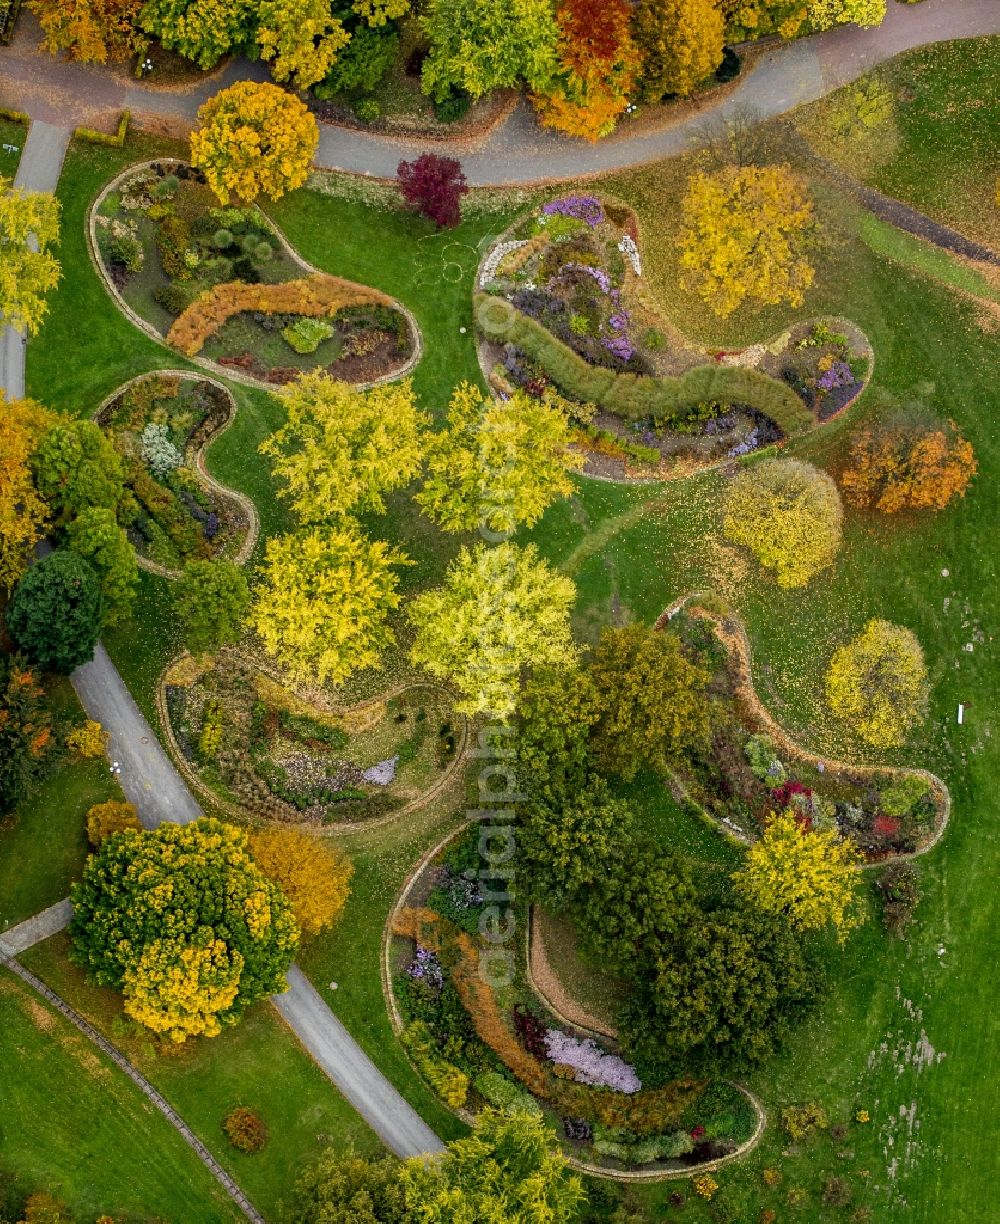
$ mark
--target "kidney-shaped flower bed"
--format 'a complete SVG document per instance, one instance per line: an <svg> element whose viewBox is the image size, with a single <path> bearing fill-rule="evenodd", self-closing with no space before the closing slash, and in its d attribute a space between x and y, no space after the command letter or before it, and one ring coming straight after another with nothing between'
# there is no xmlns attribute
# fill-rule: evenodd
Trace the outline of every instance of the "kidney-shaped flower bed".
<svg viewBox="0 0 1000 1224"><path fill-rule="evenodd" d="M390 1000L401 1039L418 1071L448 1106L474 1112L485 1106L541 1110L563 1137L567 1151L575 1160L613 1176L634 1169L653 1176L677 1173L738 1153L758 1132L759 1117L748 1096L727 1082L688 1078L648 1088L609 1040L599 1044L591 1034L572 1028L555 1016L524 974L523 937L514 944L522 950L504 962L514 973L491 971L497 945L480 934L490 901L479 871L479 825L474 825L433 856L411 883L392 917L388 952Z"/></svg>
<svg viewBox="0 0 1000 1224"><path fill-rule="evenodd" d="M593 196L571 195L547 202L516 223L489 251L480 266L475 304L481 363L494 388L504 394L516 386L540 395L551 387L581 407L577 443L588 455L588 472L618 476L634 468L654 473L733 458L806 430L840 412L859 395L871 373L873 354L864 334L846 319L821 319L799 325L770 342L735 352L710 352L687 340L659 309L643 282L637 221L631 208Z"/></svg>
<svg viewBox="0 0 1000 1224"><path fill-rule="evenodd" d="M465 725L456 721L447 692L434 686L415 684L388 697L336 712L314 705L231 651L221 651L209 667L186 658L167 671L163 688L169 732L186 773L217 799L269 820L329 825L388 816L416 802L443 781L456 761Z"/></svg>
<svg viewBox="0 0 1000 1224"><path fill-rule="evenodd" d="M108 186L93 208L91 233L96 257L120 305L141 325L187 356L271 385L289 382L302 371L320 368L348 384L367 384L400 375L413 363L419 348L415 321L392 298L373 289L315 271L298 258L258 207L220 207L199 172L179 162L163 161L132 167Z"/></svg>
<svg viewBox="0 0 1000 1224"><path fill-rule="evenodd" d="M256 538L257 520L253 504L240 494L222 487L204 473L203 447L231 421L236 408L226 387L207 378L178 372L151 374L135 379L113 394L96 413L96 420L123 460L126 486L130 495L120 513L140 564L175 577L190 560L225 558L242 563L249 556Z"/></svg>

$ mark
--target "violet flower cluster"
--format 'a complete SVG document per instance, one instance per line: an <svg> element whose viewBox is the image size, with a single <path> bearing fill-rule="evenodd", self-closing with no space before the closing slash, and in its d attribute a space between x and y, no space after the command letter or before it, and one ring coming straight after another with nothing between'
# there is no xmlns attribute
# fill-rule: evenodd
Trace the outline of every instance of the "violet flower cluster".
<svg viewBox="0 0 1000 1224"><path fill-rule="evenodd" d="M817 378L817 388L823 391L828 392L840 387L851 385L854 381L854 376L849 365L841 359L833 362L830 368Z"/></svg>
<svg viewBox="0 0 1000 1224"><path fill-rule="evenodd" d="M544 215L561 215L583 221L592 228L602 223L605 216L602 205L596 197L576 194L556 199L543 205L541 210Z"/></svg>
<svg viewBox="0 0 1000 1224"><path fill-rule="evenodd" d="M438 992L442 989L444 982L443 970L438 956L431 950L418 945L416 951L414 959L406 969L406 973L411 979L423 982L433 990Z"/></svg>
<svg viewBox="0 0 1000 1224"><path fill-rule="evenodd" d="M548 1029L544 1039L547 1056L555 1063L570 1066L575 1070L577 1082L596 1087L604 1087L627 1094L633 1094L641 1090L642 1085L633 1067L616 1055L606 1053L590 1038L579 1040L558 1029Z"/></svg>

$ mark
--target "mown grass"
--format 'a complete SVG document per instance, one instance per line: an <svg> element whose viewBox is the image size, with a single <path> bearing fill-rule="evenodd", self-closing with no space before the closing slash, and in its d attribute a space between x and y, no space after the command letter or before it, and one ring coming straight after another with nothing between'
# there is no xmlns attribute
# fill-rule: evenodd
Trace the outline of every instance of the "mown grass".
<svg viewBox="0 0 1000 1224"><path fill-rule="evenodd" d="M857 85L849 86L795 113L801 129L821 153L840 164L846 172L985 243L1000 247L1000 209L995 206L1000 167L1000 35L978 39L939 43L902 54L875 69ZM870 125L856 124L845 133L837 120L857 109L850 100L859 87L883 90L892 100L891 114Z"/></svg>
<svg viewBox="0 0 1000 1224"><path fill-rule="evenodd" d="M13 181L16 174L27 133L26 125L4 118L0 118L0 177ZM12 145L12 150L5 149L3 145Z"/></svg>
<svg viewBox="0 0 1000 1224"><path fill-rule="evenodd" d="M166 1119L149 1104L135 1085L54 1010L11 973L0 969L0 1024L7 1056L0 1060L0 1181L9 1171L14 1185L0 1192L0 1207L14 1186L19 1195L44 1190L70 1203L74 1220L99 1216L200 1221L211 1224L242 1219L241 1213Z"/></svg>

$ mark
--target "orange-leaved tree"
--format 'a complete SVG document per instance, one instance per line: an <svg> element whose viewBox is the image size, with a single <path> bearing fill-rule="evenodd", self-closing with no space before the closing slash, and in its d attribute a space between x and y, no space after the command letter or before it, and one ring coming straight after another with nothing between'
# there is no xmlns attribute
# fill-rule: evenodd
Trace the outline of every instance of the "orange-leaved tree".
<svg viewBox="0 0 1000 1224"><path fill-rule="evenodd" d="M303 935L313 935L334 925L348 900L353 867L351 860L338 848L321 839L294 828L271 826L252 831L249 836L251 853L263 872L278 884L287 898Z"/></svg>
<svg viewBox="0 0 1000 1224"><path fill-rule="evenodd" d="M201 127L191 135L192 164L202 169L212 190L224 205L233 197L250 202L262 194L275 199L305 183L319 141L317 122L303 102L287 91L273 84L241 81L215 95L198 110Z"/></svg>
<svg viewBox="0 0 1000 1224"><path fill-rule="evenodd" d="M961 436L953 422L927 424L901 417L882 425L867 427L854 436L847 465L840 478L846 499L851 505L864 509L873 508L888 514L908 509L942 509L954 498L963 496L977 470L977 464L971 444Z"/></svg>
<svg viewBox="0 0 1000 1224"><path fill-rule="evenodd" d="M144 0L29 0L28 6L38 18L43 34L43 47L54 53L65 51L70 58L86 62L103 63L127 59L141 47L145 39L138 23Z"/></svg>

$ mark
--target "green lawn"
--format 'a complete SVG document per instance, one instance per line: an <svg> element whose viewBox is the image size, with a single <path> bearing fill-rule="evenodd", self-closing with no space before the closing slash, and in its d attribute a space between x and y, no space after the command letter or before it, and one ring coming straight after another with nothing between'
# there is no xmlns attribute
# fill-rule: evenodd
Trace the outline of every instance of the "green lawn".
<svg viewBox="0 0 1000 1224"><path fill-rule="evenodd" d="M837 162L847 172L986 243L1000 246L1000 209L996 202L1000 162L997 137L1000 130L1000 36L937 44L905 53L873 70L859 85L852 85L796 112L796 123L819 152ZM875 114L871 123L844 126L844 117L857 113L856 96L860 87L887 100L888 111Z"/></svg>
<svg viewBox="0 0 1000 1224"><path fill-rule="evenodd" d="M137 1087L65 1020L11 973L0 969L0 1023L6 1056L0 1062L0 1182L9 1170L22 1194L44 1189L68 1202L76 1219L92 1220L100 1214L142 1219L197 1220L210 1224L244 1217L168 1121L147 1102Z"/></svg>
<svg viewBox="0 0 1000 1224"><path fill-rule="evenodd" d="M5 118L0 118L0 177L13 181L16 173L24 143L27 137L27 131L24 125ZM4 149L4 145L15 146L12 150Z"/></svg>
<svg viewBox="0 0 1000 1224"><path fill-rule="evenodd" d="M219 1037L194 1041L175 1048L156 1043L150 1035L125 1021L119 996L110 991L90 986L66 957L67 937L59 935L24 954L21 961L102 1030L159 1089L268 1218L276 1218L279 1201L288 1194L301 1167L314 1157L328 1138L353 1145L360 1151L372 1155L380 1148L377 1139L311 1060L268 1002L259 1004L236 1028L225 1030ZM230 1145L221 1127L225 1115L237 1105L249 1106L262 1116L270 1135L266 1148L251 1156L239 1152Z"/></svg>

